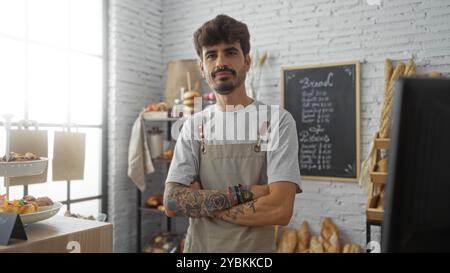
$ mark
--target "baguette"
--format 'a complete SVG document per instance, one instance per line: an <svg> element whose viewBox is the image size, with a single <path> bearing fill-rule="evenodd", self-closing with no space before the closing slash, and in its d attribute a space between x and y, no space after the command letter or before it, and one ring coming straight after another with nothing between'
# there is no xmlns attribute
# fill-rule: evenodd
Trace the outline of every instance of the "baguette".
<svg viewBox="0 0 450 273"><path fill-rule="evenodd" d="M324 248L321 241L318 237L314 236L311 238L310 245L309 253L324 253Z"/></svg>
<svg viewBox="0 0 450 273"><path fill-rule="evenodd" d="M292 229L289 228L284 231L280 240L279 245L277 252L280 253L292 253L295 251L297 244L297 234L296 230Z"/></svg>
<svg viewBox="0 0 450 273"><path fill-rule="evenodd" d="M384 158L379 161L378 161L377 165L378 167L377 171L379 172L383 172L386 173L387 171L388 162L386 161L388 160L387 157L384 157Z"/></svg>
<svg viewBox="0 0 450 273"><path fill-rule="evenodd" d="M386 59L385 62L385 90L384 95L385 99L387 96L387 92L390 80L392 76L393 70L392 60L390 59Z"/></svg>
<svg viewBox="0 0 450 273"><path fill-rule="evenodd" d="M410 76L410 75L414 69L415 65L414 61L411 58L407 63L405 67L404 75L405 77Z"/></svg>
<svg viewBox="0 0 450 273"><path fill-rule="evenodd" d="M296 251L298 253L308 253L310 244L311 236L308 223L307 221L303 221L303 222L297 232L297 241L298 239Z"/></svg>
<svg viewBox="0 0 450 273"><path fill-rule="evenodd" d="M321 228L320 235L323 242L323 245L325 252L330 253L337 253L341 252L341 246L339 237L339 233L337 227L329 217L325 217L321 225Z"/></svg>
<svg viewBox="0 0 450 273"><path fill-rule="evenodd" d="M350 244L346 244L344 247L342 252L345 253L361 253L361 249L359 245L351 243Z"/></svg>
<svg viewBox="0 0 450 273"><path fill-rule="evenodd" d="M384 210L384 190L380 192L378 201L377 208L378 209Z"/></svg>

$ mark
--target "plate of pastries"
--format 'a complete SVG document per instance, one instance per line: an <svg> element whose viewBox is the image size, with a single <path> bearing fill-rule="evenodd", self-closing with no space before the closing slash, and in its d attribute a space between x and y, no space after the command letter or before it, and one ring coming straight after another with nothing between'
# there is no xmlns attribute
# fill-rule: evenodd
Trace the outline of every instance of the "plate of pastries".
<svg viewBox="0 0 450 273"><path fill-rule="evenodd" d="M0 158L0 176L7 176L12 177L37 175L43 173L47 166L48 158L40 157L34 153L30 152L23 153L10 152L8 157L4 156Z"/></svg>
<svg viewBox="0 0 450 273"><path fill-rule="evenodd" d="M29 161L40 160L40 156L39 158L35 153L29 152L27 152L23 154L14 152L10 152L9 157L7 160L6 155L1 158L0 161L4 162L23 161Z"/></svg>
<svg viewBox="0 0 450 273"><path fill-rule="evenodd" d="M48 219L52 217L58 213L60 209L63 205L59 202L53 202L50 198L45 196L36 198L30 195L27 195L20 199L9 200L4 196L0 196L0 213L15 213L20 215L23 224L28 224L37 222Z"/></svg>

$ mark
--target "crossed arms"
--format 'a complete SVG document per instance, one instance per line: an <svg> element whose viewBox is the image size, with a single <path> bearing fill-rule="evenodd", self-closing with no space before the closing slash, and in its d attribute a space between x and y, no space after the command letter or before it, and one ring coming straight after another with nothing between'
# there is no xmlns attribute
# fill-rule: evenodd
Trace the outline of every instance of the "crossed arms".
<svg viewBox="0 0 450 273"><path fill-rule="evenodd" d="M274 225L287 225L292 217L296 189L296 185L290 182L283 181L279 181L266 185L239 186L240 193L232 192L237 187L231 187L219 190L202 190L199 182L194 182L190 187L174 182L167 182L164 194L164 203L166 214L171 217L178 215L182 215L193 218L208 217L215 217L231 223L247 226ZM237 195L242 198L232 198Z"/></svg>

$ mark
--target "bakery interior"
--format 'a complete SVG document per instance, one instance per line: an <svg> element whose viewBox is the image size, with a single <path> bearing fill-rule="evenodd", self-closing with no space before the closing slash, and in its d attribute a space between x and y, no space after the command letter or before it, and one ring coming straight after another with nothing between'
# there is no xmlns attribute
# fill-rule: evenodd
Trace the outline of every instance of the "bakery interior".
<svg viewBox="0 0 450 273"><path fill-rule="evenodd" d="M411 214L392 210L386 214L386 191L406 167L410 173L427 180L440 181L447 163L444 155L424 157L405 166L400 164L402 142L411 145L415 131L406 125L394 133L394 112L400 113L398 92L435 86L435 90L449 89L450 61L450 3L446 1L389 1L385 0L307 1L286 0L276 1L136 0L13 0L0 3L0 221L0 252L62 252L169 253L182 252L188 221L186 217L166 217L162 199L164 183L176 143L170 130L175 123L215 103L215 95L200 74L197 56L192 43L192 34L201 24L219 14L227 14L247 24L250 34L252 65L245 83L248 96L270 105L284 105L287 110L301 117L305 103L294 106L285 99L291 96L287 75L341 75L334 78L349 86L340 91L351 111L344 111L338 106L341 101L323 91L323 99L330 102L329 116L321 121L331 138L331 143L319 168L306 158L299 158L303 193L296 195L293 217L288 225L275 227L277 253L380 253L386 240L393 250L413 251L418 245L403 245L393 238L397 229L391 227L384 237L385 221L389 218L389 224L419 226L428 231L437 229L439 224L449 227L449 206L439 193L439 186L448 193L448 188L439 183L428 191L428 198L436 196L433 213L409 223L405 217ZM438 107L423 107L428 111L442 108L434 127L425 127L429 151L444 140L438 137L448 135L443 122L450 108L448 97L443 94ZM406 192L421 198L418 192L428 188L416 188L399 193L400 184L395 194L406 202ZM429 174L421 172L427 161L435 162ZM425 250L436 250L436 244L422 242ZM345 141L338 132L347 130L352 135ZM410 158L423 153L420 149L412 149ZM398 164L388 161L391 155L397 156ZM450 152L448 144L442 144L441 151ZM413 118L412 109L410 119L403 116L404 125ZM200 108L194 108L194 100L201 101ZM434 221L438 212L442 221ZM346 163L342 168L332 165ZM333 158L343 158L336 164ZM410 211L421 209L413 206Z"/></svg>

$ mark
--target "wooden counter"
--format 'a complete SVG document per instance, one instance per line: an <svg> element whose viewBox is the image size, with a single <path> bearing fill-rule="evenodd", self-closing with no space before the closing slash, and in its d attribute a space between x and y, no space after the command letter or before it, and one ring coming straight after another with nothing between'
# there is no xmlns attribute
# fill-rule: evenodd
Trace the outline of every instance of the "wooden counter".
<svg viewBox="0 0 450 273"><path fill-rule="evenodd" d="M112 225L108 223L60 216L55 216L47 220L40 222L31 224L25 227L28 240L23 240L11 239L9 246L0 246L0 252L29 252L60 253L79 252L83 253L104 252L112 252Z"/></svg>

